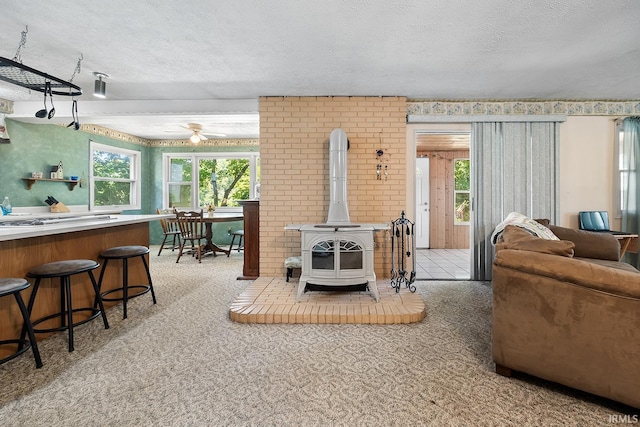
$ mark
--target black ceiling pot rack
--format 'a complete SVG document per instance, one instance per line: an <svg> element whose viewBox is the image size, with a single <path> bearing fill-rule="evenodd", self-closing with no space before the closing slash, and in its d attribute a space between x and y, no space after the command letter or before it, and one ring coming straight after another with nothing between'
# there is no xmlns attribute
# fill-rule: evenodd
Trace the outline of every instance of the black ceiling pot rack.
<svg viewBox="0 0 640 427"><path fill-rule="evenodd" d="M52 76L40 71L6 58L0 57L0 80L32 90L44 93L47 89L46 83L49 82L52 94L64 96L81 96L82 90L79 86Z"/></svg>

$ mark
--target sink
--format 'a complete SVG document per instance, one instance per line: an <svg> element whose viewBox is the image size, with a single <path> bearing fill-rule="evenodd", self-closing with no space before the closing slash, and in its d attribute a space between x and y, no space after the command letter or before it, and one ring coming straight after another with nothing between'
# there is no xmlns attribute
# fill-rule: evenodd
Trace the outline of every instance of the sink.
<svg viewBox="0 0 640 427"><path fill-rule="evenodd" d="M29 219L31 220L27 220L5 221L0 221L0 227L6 227L27 226L32 226L43 225L44 223L36 219Z"/></svg>
<svg viewBox="0 0 640 427"><path fill-rule="evenodd" d="M108 215L87 215L83 216L70 217L68 216L54 217L49 217L33 218L21 220L0 221L0 227L15 227L38 226L68 222L98 221L105 221L112 218Z"/></svg>

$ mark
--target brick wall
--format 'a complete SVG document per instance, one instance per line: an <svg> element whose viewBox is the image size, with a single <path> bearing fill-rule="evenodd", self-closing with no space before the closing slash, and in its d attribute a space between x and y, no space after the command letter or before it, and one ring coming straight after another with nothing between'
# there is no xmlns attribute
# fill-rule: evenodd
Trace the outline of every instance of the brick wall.
<svg viewBox="0 0 640 427"><path fill-rule="evenodd" d="M260 97L261 198L260 203L260 275L266 277L285 276L283 262L286 257L300 254L300 233L296 231L284 231L287 224L324 223L327 218L329 198L329 135L334 128L342 128L346 133L350 143L347 159L347 200L351 223L389 223L399 216L405 205L407 191L405 173L406 143L406 99L402 97ZM376 235L375 265L378 278L388 278L391 267L391 245L389 233L379 231ZM377 149L384 149L383 161L388 167L389 177L386 181L376 179Z"/></svg>

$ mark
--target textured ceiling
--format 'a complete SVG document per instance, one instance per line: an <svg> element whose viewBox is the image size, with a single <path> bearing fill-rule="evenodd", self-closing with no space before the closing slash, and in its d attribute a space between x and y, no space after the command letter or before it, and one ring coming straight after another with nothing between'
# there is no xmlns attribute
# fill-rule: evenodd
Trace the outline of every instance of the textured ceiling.
<svg viewBox="0 0 640 427"><path fill-rule="evenodd" d="M80 55L84 55L81 72L73 79L85 91L79 101L81 120L146 137L188 137L188 133L172 133L179 125L195 121L203 124L206 132L225 133L229 136L257 136L257 103L258 96L397 95L415 99L613 99L617 100L640 99L640 3L636 0L543 0L528 2L501 0L326 0L251 0L137 1L79 2L71 0L0 1L0 57L14 58L22 31L28 26L27 43L21 50L22 63L68 81ZM42 105L41 95L0 82L0 98L16 101L16 118L32 116ZM94 72L107 73L107 101L98 101L92 96ZM240 113L245 121L237 133L229 122L222 132L220 121L228 122L230 113ZM70 110L61 98L55 110L59 121L69 121ZM188 102L216 100L215 108L207 109L207 102ZM214 114L227 114L225 120L213 120ZM187 102L170 104L166 108L164 102L178 100ZM114 101L128 101L115 107L108 105ZM154 101L153 109L147 104L138 101Z"/></svg>

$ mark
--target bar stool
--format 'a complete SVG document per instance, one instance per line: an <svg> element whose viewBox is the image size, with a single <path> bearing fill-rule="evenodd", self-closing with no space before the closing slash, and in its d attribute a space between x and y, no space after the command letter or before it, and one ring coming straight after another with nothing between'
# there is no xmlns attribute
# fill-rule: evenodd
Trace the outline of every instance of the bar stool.
<svg viewBox="0 0 640 427"><path fill-rule="evenodd" d="M132 298L142 295L150 291L152 296L153 304L156 304L156 298L148 265L145 255L149 253L149 248L144 246L120 246L103 250L99 255L104 261L103 267L98 282L98 287L102 290L103 279L109 260L114 260L121 259L123 262L123 269L122 286L118 288L106 291L101 293L101 297L103 301L123 301L123 319L127 319L127 301ZM130 286L128 282L128 259L137 257L141 257L147 276L148 284ZM121 292L121 296L117 297L106 297L110 294L115 292ZM131 296L128 291L132 289L140 290Z"/></svg>
<svg viewBox="0 0 640 427"><path fill-rule="evenodd" d="M18 278L0 278L0 297L13 295L20 309L23 319L23 331L20 339L4 340L0 341L0 345L11 344L18 344L18 348L16 352L0 360L0 364L4 363L18 356L31 348L36 362L36 367L40 368L43 366L35 337L32 322L31 324L29 313L20 294L21 291L27 289L31 284L24 279ZM28 340L24 339L24 330L28 335Z"/></svg>
<svg viewBox="0 0 640 427"><path fill-rule="evenodd" d="M43 333L68 330L68 346L69 352L74 351L74 341L73 328L88 322L101 314L106 330L109 326L102 301L100 297L99 288L91 271L99 267L97 261L85 259L78 260L66 260L48 263L34 267L27 273L27 277L36 279L34 285L33 291L29 300L28 311L31 315L41 280L47 278L60 278L60 311L32 322L35 333ZM92 307L73 308L70 281L71 276L86 272L90 278L95 294L95 301ZM45 329L36 328L37 324L60 317L62 326ZM73 313L90 311L91 315L87 318L73 323Z"/></svg>
<svg viewBox="0 0 640 427"><path fill-rule="evenodd" d="M243 246L244 232L243 228L232 232L230 230L229 233L232 237L232 238L227 256L229 257L230 253L233 249L233 247L236 237L240 238L239 239L238 241L238 245L237 249L239 253Z"/></svg>

